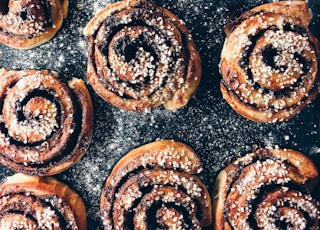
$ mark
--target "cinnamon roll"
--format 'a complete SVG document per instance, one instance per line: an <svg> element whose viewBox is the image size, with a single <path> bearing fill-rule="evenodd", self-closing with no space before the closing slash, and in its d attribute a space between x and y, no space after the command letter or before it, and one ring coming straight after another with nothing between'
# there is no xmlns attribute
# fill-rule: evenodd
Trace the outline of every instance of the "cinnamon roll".
<svg viewBox="0 0 320 230"><path fill-rule="evenodd" d="M34 174L43 176L55 174L67 169L77 162L83 156L91 141L93 125L93 111L91 99L88 91L83 81L72 77L65 82L54 72L43 70L39 71L33 70L26 70L18 71L2 69L0 71L1 80L0 85L0 163L8 167L13 170L27 174Z"/></svg>
<svg viewBox="0 0 320 230"><path fill-rule="evenodd" d="M40 45L51 39L61 27L64 19L67 15L68 7L68 0L2 0L0 3L0 42L8 46L18 49L29 49Z"/></svg>
<svg viewBox="0 0 320 230"><path fill-rule="evenodd" d="M292 150L272 149L266 149L262 148L237 160L222 170L217 177L213 199L214 226L215 230L230 229L318 229L319 225L320 213L319 203L312 195L312 191L318 181L318 172L312 161L301 153Z"/></svg>
<svg viewBox="0 0 320 230"><path fill-rule="evenodd" d="M101 202L100 206L102 219L105 229L201 229L202 226L207 226L211 224L212 218L211 211L210 196L205 186L195 174L199 173L202 168L201 161L194 151L189 147L179 142L168 140L161 140L144 145L131 151L118 162L107 179L101 195Z"/></svg>
<svg viewBox="0 0 320 230"><path fill-rule="evenodd" d="M227 37L221 54L220 71L222 75L221 90L223 96L236 112L251 120L259 122L275 122L289 120L302 110L305 106L313 101L319 92L319 64L320 50L319 41L311 33L308 28L311 19L311 15L306 1L287 1L269 3L255 8L245 13L236 20L226 26Z"/></svg>
<svg viewBox="0 0 320 230"><path fill-rule="evenodd" d="M87 223L86 222L86 211L84 203L81 197L76 192L72 190L66 185L51 177L28 176L19 173L7 178L7 179L4 183L0 185L0 227L2 230L17 229L59 229L82 230L86 230Z"/></svg>
<svg viewBox="0 0 320 230"><path fill-rule="evenodd" d="M83 30L88 42L88 60L87 77L95 92L106 101L122 109L138 112L150 110L162 105L169 110L176 110L186 105L198 86L201 75L201 67L200 58L191 35L184 22L168 10L143 0L124 0L109 5L93 17Z"/></svg>

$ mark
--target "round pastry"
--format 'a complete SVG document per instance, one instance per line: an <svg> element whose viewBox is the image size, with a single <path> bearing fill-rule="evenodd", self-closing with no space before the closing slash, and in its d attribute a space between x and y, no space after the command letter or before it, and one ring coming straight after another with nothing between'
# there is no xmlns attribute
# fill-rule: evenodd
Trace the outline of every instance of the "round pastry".
<svg viewBox="0 0 320 230"><path fill-rule="evenodd" d="M302 110L305 106L314 100L319 91L319 61L320 53L319 42L311 33L308 28L311 18L308 6L305 1L286 1L269 3L255 8L245 13L236 20L226 26L227 37L221 54L220 71L222 75L221 90L223 96L236 112L251 120L259 122L273 122L289 120Z"/></svg>
<svg viewBox="0 0 320 230"><path fill-rule="evenodd" d="M0 2L0 42L8 46L18 49L29 49L40 45L51 39L62 26L63 20L67 16L68 6L68 0L6 0Z"/></svg>
<svg viewBox="0 0 320 230"><path fill-rule="evenodd" d="M13 229L59 229L82 230L86 230L87 229L85 204L80 196L66 185L51 177L28 176L24 174L19 173L7 178L7 179L4 183L0 185L0 229L6 230Z"/></svg>
<svg viewBox="0 0 320 230"><path fill-rule="evenodd" d="M163 104L167 110L176 110L186 105L198 86L201 76L201 67L200 58L191 35L184 22L167 10L143 0L124 0L109 5L93 17L84 29L84 33L88 41L88 62L87 77L95 92L106 101L122 109L138 112L149 111Z"/></svg>
<svg viewBox="0 0 320 230"><path fill-rule="evenodd" d="M205 186L195 174L200 172L202 168L201 161L194 151L184 144L179 142L168 140L161 140L144 145L131 151L118 162L107 179L101 195L101 202L100 207L102 219L105 229L201 229L201 227L210 225L212 221L210 197Z"/></svg>
<svg viewBox="0 0 320 230"><path fill-rule="evenodd" d="M318 229L319 225L320 213L319 203L312 196L312 191L318 181L318 172L312 161L301 153L292 150L272 149L267 149L261 148L254 152L240 158L222 170L217 177L215 188L212 199L213 203L214 223L214 230L231 229L307 229Z"/></svg>
<svg viewBox="0 0 320 230"><path fill-rule="evenodd" d="M0 71L1 80L0 85L0 163L15 171L33 175L50 175L58 173L70 167L74 164L83 156L91 141L93 125L93 111L91 99L88 91L83 81L72 77L65 82L60 79L57 73L43 70L42 71L30 70L17 71L2 69Z"/></svg>

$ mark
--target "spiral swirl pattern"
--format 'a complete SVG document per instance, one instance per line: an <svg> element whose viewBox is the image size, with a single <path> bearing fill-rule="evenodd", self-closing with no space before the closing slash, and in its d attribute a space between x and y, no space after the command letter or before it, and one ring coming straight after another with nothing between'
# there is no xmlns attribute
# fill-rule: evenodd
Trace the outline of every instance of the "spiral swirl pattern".
<svg viewBox="0 0 320 230"><path fill-rule="evenodd" d="M34 177L17 174L13 176L6 182L0 186L0 228L4 230L15 229L39 229L58 230L62 229L75 230L86 230L86 220L84 204L79 195L72 191L65 185L52 178L44 178ZM76 199L78 203L76 206L72 199ZM17 180L18 176L20 180L12 182L12 179ZM79 211L84 212L78 216ZM73 209L77 207L77 211Z"/></svg>
<svg viewBox="0 0 320 230"><path fill-rule="evenodd" d="M163 104L167 110L175 110L185 105L193 94L199 83L201 75L201 67L199 55L196 49L190 33L183 22L176 16L167 10L145 1L120 1L107 6L90 21L84 30L89 46L89 56L87 77L97 94L110 103L123 109L140 112L147 111Z"/></svg>
<svg viewBox="0 0 320 230"><path fill-rule="evenodd" d="M19 71L1 69L1 75L2 79L0 86L0 162L5 165L14 170L28 174L49 175L58 173L70 167L80 159L90 144L92 134L93 118L93 110L90 96L82 80L72 78L66 83L62 82L54 72L29 70Z"/></svg>
<svg viewBox="0 0 320 230"><path fill-rule="evenodd" d="M37 0L5 0L0 2L0 42L11 47L19 49L29 49L39 45L47 41L53 37L57 31L61 28L63 20L67 15L68 5L68 0L47 0L43 1Z"/></svg>
<svg viewBox="0 0 320 230"><path fill-rule="evenodd" d="M318 180L318 172L312 161L300 153L292 150L270 149L259 149L255 152L247 155L235 161L220 172L217 178L213 198L214 225L216 230L223 229L318 229L320 214L319 202L312 197L312 191Z"/></svg>
<svg viewBox="0 0 320 230"><path fill-rule="evenodd" d="M166 140L154 142L140 147L131 151L119 161L107 179L101 197L101 215L105 229L154 229L158 228L163 229L202 229L202 227L210 225L212 220L210 197L205 186L195 174L201 170L201 162L197 155L187 146L182 143Z"/></svg>
<svg viewBox="0 0 320 230"><path fill-rule="evenodd" d="M302 1L290 2L271 3L255 8L241 16L235 21L226 27L227 37L221 57L220 68L222 75L221 90L226 101L240 114L252 120L262 122L272 122L289 120L315 98L319 90L319 42L308 29L311 16L306 2Z"/></svg>

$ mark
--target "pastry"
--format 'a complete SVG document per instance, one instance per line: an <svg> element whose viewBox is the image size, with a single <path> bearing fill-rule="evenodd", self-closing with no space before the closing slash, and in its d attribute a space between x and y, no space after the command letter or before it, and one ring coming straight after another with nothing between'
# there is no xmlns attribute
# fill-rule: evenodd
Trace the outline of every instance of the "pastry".
<svg viewBox="0 0 320 230"><path fill-rule="evenodd" d="M68 0L8 0L0 2L0 42L13 48L20 49L30 49L46 42L52 38L61 27L64 19L67 15L68 7Z"/></svg>
<svg viewBox="0 0 320 230"><path fill-rule="evenodd" d="M0 163L15 171L33 175L52 175L67 169L77 162L83 156L91 141L93 125L93 111L91 99L88 91L83 81L79 79L71 77L64 82L57 73L50 71L43 70L39 71L33 70L24 70L20 71L1 69L0 74L1 78L0 89Z"/></svg>
<svg viewBox="0 0 320 230"><path fill-rule="evenodd" d="M100 211L105 229L201 229L202 226L207 226L211 224L212 218L211 211L210 196L205 186L195 174L199 173L202 168L201 161L194 151L189 147L182 143L170 140L160 140L142 146L131 151L118 162L107 179L101 195Z"/></svg>
<svg viewBox="0 0 320 230"><path fill-rule="evenodd" d="M95 92L106 101L122 109L138 112L149 111L163 104L166 109L174 111L186 105L198 86L201 75L201 67L200 58L191 35L184 22L167 10L144 0L123 0L107 6L93 17L83 30L88 42L88 60L87 77Z"/></svg>
<svg viewBox="0 0 320 230"><path fill-rule="evenodd" d="M66 185L51 177L47 177L31 176L19 173L7 178L5 182L0 185L0 229L6 230L13 229L59 229L82 230L86 230L86 211L84 203L80 196Z"/></svg>
<svg viewBox="0 0 320 230"><path fill-rule="evenodd" d="M237 19L226 26L227 35L221 56L220 69L222 80L220 85L223 96L236 112L251 120L259 122L276 122L289 120L301 111L305 106L313 101L319 92L319 60L320 54L319 41L311 33L308 28L311 19L311 15L306 1L287 1L269 3L257 7L243 14Z"/></svg>
<svg viewBox="0 0 320 230"><path fill-rule="evenodd" d="M312 161L301 153L293 150L285 149L270 149L260 148L254 152L240 158L223 169L217 177L214 192L212 198L213 203L214 225L214 230L231 229L308 229L318 229L319 225L320 213L319 203L312 196L312 192L318 181L318 171Z"/></svg>

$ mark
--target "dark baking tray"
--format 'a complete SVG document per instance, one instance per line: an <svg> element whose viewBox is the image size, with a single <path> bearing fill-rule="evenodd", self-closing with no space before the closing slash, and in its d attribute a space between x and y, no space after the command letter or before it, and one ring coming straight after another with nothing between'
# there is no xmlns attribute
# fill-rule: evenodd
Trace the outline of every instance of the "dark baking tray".
<svg viewBox="0 0 320 230"><path fill-rule="evenodd" d="M68 170L55 176L75 190L82 196L86 204L88 215L88 228L93 230L102 229L99 214L99 207L100 195L104 182L115 163L131 149L153 141L158 138L165 139L174 139L190 145L203 159L204 170L200 175L210 191L212 191L216 175L222 168L235 159L253 150L253 145L268 146L276 146L298 150L311 157L319 169L320 165L320 150L319 119L320 111L318 99L290 121L274 124L262 124L250 121L238 115L231 108L222 98L219 88L220 75L218 69L220 54L225 37L224 30L224 25L248 9L269 1L255 0L240 1L236 0L211 1L205 0L155 0L154 3L167 8L184 20L192 33L202 59L203 73L201 83L196 93L187 106L176 112L166 111L161 107L149 113L134 113L121 110L105 102L96 95L88 85L94 104L95 118L94 133L92 143L87 153L77 164ZM85 79L87 56L87 46L82 30L89 20L97 11L113 1L99 0L70 0L69 13L61 29L54 38L42 46L29 50L22 51L12 49L0 44L0 67L11 69L48 69ZM315 35L320 39L320 0L309 0L309 5L313 13L313 18L310 28ZM0 166L0 179L14 173L3 166Z"/></svg>

